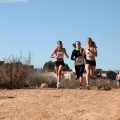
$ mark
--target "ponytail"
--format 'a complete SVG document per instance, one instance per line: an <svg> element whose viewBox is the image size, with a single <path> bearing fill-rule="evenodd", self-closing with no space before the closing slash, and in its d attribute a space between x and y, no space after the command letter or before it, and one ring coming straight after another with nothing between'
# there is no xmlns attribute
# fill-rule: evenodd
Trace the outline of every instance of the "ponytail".
<svg viewBox="0 0 120 120"><path fill-rule="evenodd" d="M75 43L74 42L72 45L75 49L76 47Z"/></svg>
<svg viewBox="0 0 120 120"><path fill-rule="evenodd" d="M80 45L81 47L81 42L79 41L77 41L71 45L75 48L76 48L76 43L78 42Z"/></svg>
<svg viewBox="0 0 120 120"><path fill-rule="evenodd" d="M96 44L93 40L91 44L91 45L95 47L96 48L97 48Z"/></svg>

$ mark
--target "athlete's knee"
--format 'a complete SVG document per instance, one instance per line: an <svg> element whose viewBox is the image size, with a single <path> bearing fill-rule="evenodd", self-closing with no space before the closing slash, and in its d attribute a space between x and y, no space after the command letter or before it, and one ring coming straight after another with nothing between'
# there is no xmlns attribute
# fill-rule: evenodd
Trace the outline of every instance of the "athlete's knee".
<svg viewBox="0 0 120 120"><path fill-rule="evenodd" d="M90 76L94 77L95 75L93 71L92 73L91 71Z"/></svg>
<svg viewBox="0 0 120 120"><path fill-rule="evenodd" d="M90 71L86 71L86 74L89 75L90 75Z"/></svg>
<svg viewBox="0 0 120 120"><path fill-rule="evenodd" d="M61 75L61 72L63 71L59 70L58 71L58 75Z"/></svg>
<svg viewBox="0 0 120 120"><path fill-rule="evenodd" d="M83 73L80 73L80 77L83 77Z"/></svg>

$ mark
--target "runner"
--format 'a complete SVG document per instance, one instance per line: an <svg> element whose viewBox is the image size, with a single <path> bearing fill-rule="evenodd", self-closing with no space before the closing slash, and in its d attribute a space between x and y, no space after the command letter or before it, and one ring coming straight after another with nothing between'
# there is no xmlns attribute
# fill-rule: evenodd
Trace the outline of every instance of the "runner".
<svg viewBox="0 0 120 120"><path fill-rule="evenodd" d="M62 41L58 41L57 43L57 47L53 52L50 57L52 58L56 58L55 65L55 69L57 77L57 88L60 88L60 86L61 74L64 68L64 58L63 60L64 54L65 54L68 59L69 57L66 52L66 49L64 48L63 47Z"/></svg>
<svg viewBox="0 0 120 120"><path fill-rule="evenodd" d="M117 82L118 89L119 88L120 90L120 70L116 76Z"/></svg>
<svg viewBox="0 0 120 120"><path fill-rule="evenodd" d="M75 78L76 80L79 79L80 80L80 84L79 89L83 89L82 88L83 74L85 66L84 61L84 57L81 55L80 50L81 49L83 53L83 49L81 47L81 43L78 41L76 41L73 45L74 49L75 48L72 52L71 56L71 60L74 60L75 62L74 61L76 74Z"/></svg>
<svg viewBox="0 0 120 120"><path fill-rule="evenodd" d="M86 81L87 85L86 88L89 89L90 89L89 83L90 79L91 76L94 80L96 77L94 73L96 68L96 62L95 57L97 57L97 47L95 43L91 38L87 38L86 43L87 41L87 45L84 49L84 50L83 54L81 50L80 52L82 55L86 55L86 62L85 66L86 72Z"/></svg>

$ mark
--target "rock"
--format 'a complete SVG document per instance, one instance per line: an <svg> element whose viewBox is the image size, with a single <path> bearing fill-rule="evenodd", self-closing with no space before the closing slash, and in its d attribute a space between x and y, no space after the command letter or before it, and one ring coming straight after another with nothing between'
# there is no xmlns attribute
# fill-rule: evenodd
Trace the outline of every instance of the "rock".
<svg viewBox="0 0 120 120"><path fill-rule="evenodd" d="M46 83L42 83L41 86L41 88L48 88L48 84Z"/></svg>

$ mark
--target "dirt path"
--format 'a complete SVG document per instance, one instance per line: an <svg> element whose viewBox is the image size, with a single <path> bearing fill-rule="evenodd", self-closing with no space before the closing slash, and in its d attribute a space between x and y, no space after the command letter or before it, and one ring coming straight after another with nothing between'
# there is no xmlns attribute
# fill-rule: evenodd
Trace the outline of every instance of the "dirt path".
<svg viewBox="0 0 120 120"><path fill-rule="evenodd" d="M102 91L92 90L88 91L88 90L67 89L59 89L61 90L53 89L26 89L24 90L0 90L0 120L120 120L120 90Z"/></svg>

